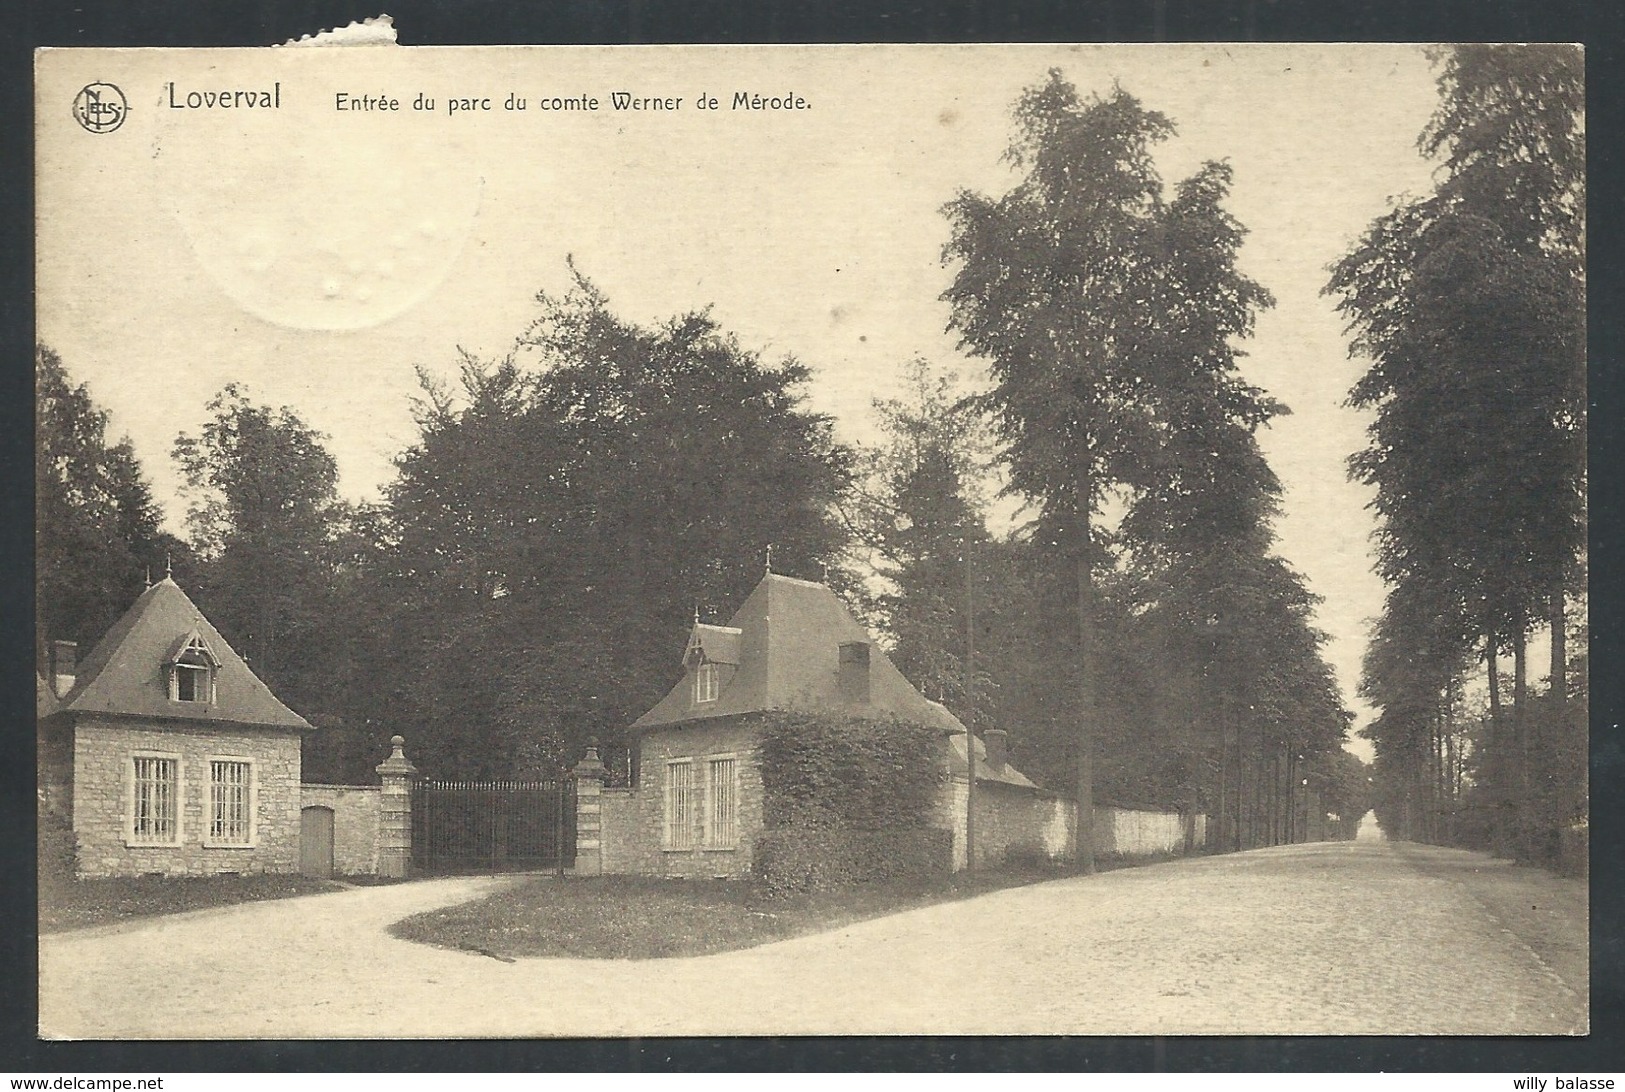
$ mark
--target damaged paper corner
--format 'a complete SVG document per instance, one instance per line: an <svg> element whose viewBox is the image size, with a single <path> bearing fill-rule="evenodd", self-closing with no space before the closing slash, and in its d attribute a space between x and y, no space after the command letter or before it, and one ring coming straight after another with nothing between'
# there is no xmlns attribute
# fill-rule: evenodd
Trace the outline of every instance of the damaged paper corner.
<svg viewBox="0 0 1625 1092"><path fill-rule="evenodd" d="M398 44L397 33L390 15L381 13L377 16L353 22L343 27L328 29L283 43L284 47L376 46Z"/></svg>

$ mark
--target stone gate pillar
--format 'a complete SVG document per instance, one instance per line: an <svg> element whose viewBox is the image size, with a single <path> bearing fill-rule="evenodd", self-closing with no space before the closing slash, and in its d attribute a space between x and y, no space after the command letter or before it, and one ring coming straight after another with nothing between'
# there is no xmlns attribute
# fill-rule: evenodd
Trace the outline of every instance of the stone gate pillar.
<svg viewBox="0 0 1625 1092"><path fill-rule="evenodd" d="M401 735L391 737L392 754L375 768L381 779L378 873L381 877L403 879L410 875L412 841L411 790L418 773L417 767L405 757L403 750L404 740Z"/></svg>
<svg viewBox="0 0 1625 1092"><path fill-rule="evenodd" d="M585 756L571 770L576 783L576 852L573 873L577 875L594 876L603 874L602 837L602 791L608 772L599 757L595 741L588 746Z"/></svg>

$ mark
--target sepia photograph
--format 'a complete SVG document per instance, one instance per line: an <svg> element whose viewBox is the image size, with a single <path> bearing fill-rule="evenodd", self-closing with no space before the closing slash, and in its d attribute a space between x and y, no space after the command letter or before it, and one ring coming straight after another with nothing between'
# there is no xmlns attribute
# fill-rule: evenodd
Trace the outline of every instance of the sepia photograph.
<svg viewBox="0 0 1625 1092"><path fill-rule="evenodd" d="M1590 1034L1585 50L1568 44L1132 44L405 47L386 17L331 36L263 48L49 48L36 51L35 644L38 840L38 1035L42 1040L535 1039L689 1036L1585 1036Z"/></svg>

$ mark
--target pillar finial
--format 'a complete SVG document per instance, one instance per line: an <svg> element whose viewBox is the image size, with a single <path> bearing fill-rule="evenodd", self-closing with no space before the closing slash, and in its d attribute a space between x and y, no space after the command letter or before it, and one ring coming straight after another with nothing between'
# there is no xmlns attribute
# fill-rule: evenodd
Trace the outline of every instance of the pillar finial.
<svg viewBox="0 0 1625 1092"><path fill-rule="evenodd" d="M571 773L577 781L594 780L601 785L608 777L608 772L599 754L599 742L596 736L588 739L584 755L572 769Z"/></svg>

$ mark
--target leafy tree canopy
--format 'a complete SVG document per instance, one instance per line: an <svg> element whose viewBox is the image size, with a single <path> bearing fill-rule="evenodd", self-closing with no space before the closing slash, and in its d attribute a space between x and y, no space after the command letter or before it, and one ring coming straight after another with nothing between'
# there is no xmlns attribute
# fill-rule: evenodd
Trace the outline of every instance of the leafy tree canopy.
<svg viewBox="0 0 1625 1092"><path fill-rule="evenodd" d="M430 682L417 694L402 694L400 716L423 726L425 767L449 774L506 773L523 753L564 760L591 735L606 741L612 768L624 768L624 729L677 681L683 636L696 611L712 619L738 605L760 577L769 545L775 571L822 579L842 556L847 534L833 513L854 472L853 454L833 440L830 421L802 406L807 367L792 359L769 362L743 347L703 311L644 328L616 317L600 290L579 274L567 294L538 296L539 315L508 359L487 363L465 358L457 393L428 384L419 415L420 439L403 455L388 500L390 586L401 603L395 632L410 650L408 671Z"/></svg>

